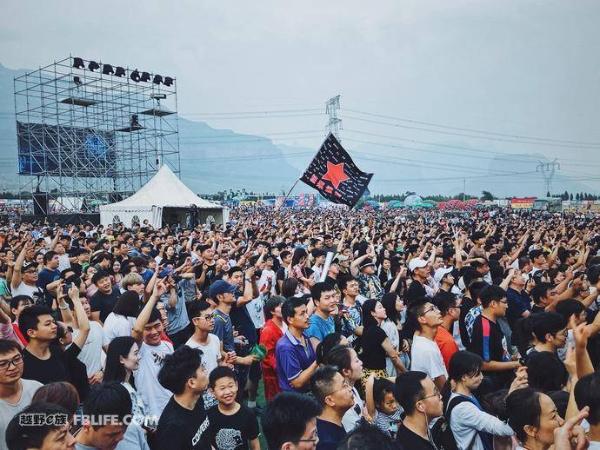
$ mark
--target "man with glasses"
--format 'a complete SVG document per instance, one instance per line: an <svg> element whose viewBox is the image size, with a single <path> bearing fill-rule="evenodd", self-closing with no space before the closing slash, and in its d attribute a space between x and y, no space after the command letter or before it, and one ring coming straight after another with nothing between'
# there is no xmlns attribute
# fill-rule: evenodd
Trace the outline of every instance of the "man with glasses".
<svg viewBox="0 0 600 450"><path fill-rule="evenodd" d="M438 329L443 323L442 316L439 309L430 302L422 300L414 303L410 308L409 312L416 320L418 327L414 334L411 349L412 360L411 365L411 370L424 372L433 380L438 389L442 389L445 383L448 375L440 349L435 341Z"/></svg>
<svg viewBox="0 0 600 450"><path fill-rule="evenodd" d="M202 362L208 376L213 369L217 367L221 359L221 342L217 336L211 333L214 328L214 314L209 303L205 301L195 301L190 304L189 315L194 327L194 333L185 344L191 348L196 348L202 350Z"/></svg>
<svg viewBox="0 0 600 450"><path fill-rule="evenodd" d="M335 450L346 434L342 424L342 419L345 413L354 405L354 401L352 387L348 382L338 371L336 367L324 365L318 368L315 372L311 379L311 392L323 408L321 413L317 418L317 433L319 437L319 441L317 444L317 450Z"/></svg>
<svg viewBox="0 0 600 450"><path fill-rule="evenodd" d="M432 421L443 414L443 404L440 392L432 380L426 373L418 371L410 371L398 375L395 382L395 395L398 402L405 412L405 417L397 432L396 442L401 450L436 450L430 438L429 427Z"/></svg>
<svg viewBox="0 0 600 450"><path fill-rule="evenodd" d="M474 321L470 344L468 350L481 356L483 360L483 372L485 376L481 389L486 392L499 389L511 383L513 370L520 366L519 362L511 359L506 339L498 323L498 319L505 317L508 306L505 290L498 286L492 285L483 289L480 294L482 310L480 315Z"/></svg>
<svg viewBox="0 0 600 450"><path fill-rule="evenodd" d="M31 403L31 400L36 391L43 385L37 381L22 379L24 363L19 346L15 341L3 339L0 339L0 449L5 449L5 431L12 418L24 408Z"/></svg>
<svg viewBox="0 0 600 450"><path fill-rule="evenodd" d="M314 450L319 440L316 420L321 411L321 407L309 396L292 392L281 392L268 405L262 420L262 430L270 450Z"/></svg>

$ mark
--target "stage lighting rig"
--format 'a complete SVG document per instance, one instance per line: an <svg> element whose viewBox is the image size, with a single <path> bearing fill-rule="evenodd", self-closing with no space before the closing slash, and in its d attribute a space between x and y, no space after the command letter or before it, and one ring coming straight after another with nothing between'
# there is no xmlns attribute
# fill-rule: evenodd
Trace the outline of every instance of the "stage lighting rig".
<svg viewBox="0 0 600 450"><path fill-rule="evenodd" d="M140 75L137 69L135 69L135 70L131 72L130 77L131 80L135 82L139 82L140 80Z"/></svg>
<svg viewBox="0 0 600 450"><path fill-rule="evenodd" d="M166 86L172 86L173 82L174 81L172 77L166 76L163 83Z"/></svg>
<svg viewBox="0 0 600 450"><path fill-rule="evenodd" d="M109 75L114 73L114 71L113 67L109 64L104 64L102 73L105 75Z"/></svg>
<svg viewBox="0 0 600 450"><path fill-rule="evenodd" d="M99 64L98 63L94 61L90 61L88 65L88 69L93 72L95 70L100 68Z"/></svg>
<svg viewBox="0 0 600 450"><path fill-rule="evenodd" d="M117 66L116 69L115 76L122 77L126 75L125 69L123 67Z"/></svg>
<svg viewBox="0 0 600 450"><path fill-rule="evenodd" d="M159 85L157 84L161 84L163 81L163 80L162 76L157 74L158 75L155 75L153 79L153 83Z"/></svg>
<svg viewBox="0 0 600 450"><path fill-rule="evenodd" d="M142 72L141 76L140 81L145 82L146 82L150 81L151 75L147 72Z"/></svg>

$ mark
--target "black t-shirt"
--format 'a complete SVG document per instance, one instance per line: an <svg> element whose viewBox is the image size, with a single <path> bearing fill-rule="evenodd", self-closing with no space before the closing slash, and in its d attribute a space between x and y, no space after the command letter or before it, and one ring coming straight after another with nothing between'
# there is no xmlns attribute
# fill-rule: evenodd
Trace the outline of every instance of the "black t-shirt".
<svg viewBox="0 0 600 450"><path fill-rule="evenodd" d="M319 439L315 450L336 450L339 444L344 438L346 434L344 428L336 424L317 418L317 432Z"/></svg>
<svg viewBox="0 0 600 450"><path fill-rule="evenodd" d="M481 356L485 362L494 361L502 362L508 360L508 353L505 347L505 342L504 335L497 323L480 315L475 320L473 325L472 338L468 350ZM489 331L484 333L484 328L489 328Z"/></svg>
<svg viewBox="0 0 600 450"><path fill-rule="evenodd" d="M384 330L377 326L369 326L364 329L361 341L362 350L360 355L364 368L377 370L386 368L386 354L381 344L387 337L387 336Z"/></svg>
<svg viewBox="0 0 600 450"><path fill-rule="evenodd" d="M209 431L209 420L205 411L202 398L199 398L193 410L189 410L184 408L175 401L174 397L171 397L160 417L152 448L156 450L210 450Z"/></svg>
<svg viewBox="0 0 600 450"><path fill-rule="evenodd" d="M243 405L240 405L240 409L233 415L225 415L220 412L217 405L212 408L208 411L208 416L210 424L210 433L209 434L212 446L217 450L249 450L249 441L257 438L259 434L258 422L255 416L250 409Z"/></svg>
<svg viewBox="0 0 600 450"><path fill-rule="evenodd" d="M103 323L105 321L107 316L111 313L117 300L120 295L119 289L115 287L109 295L104 294L99 291L94 294L91 298L90 303L91 311L93 312L100 311L100 319Z"/></svg>
<svg viewBox="0 0 600 450"><path fill-rule="evenodd" d="M412 283L411 283L406 292L405 296L405 300L407 305L411 305L412 302L419 300L426 296L426 291L423 285L418 281L413 279Z"/></svg>
<svg viewBox="0 0 600 450"><path fill-rule="evenodd" d="M86 399L90 389L89 384L86 367L84 363L78 359L78 355L80 354L81 350L77 345L73 343L63 352L63 357L70 380L71 384L73 384L78 392L82 402Z"/></svg>
<svg viewBox="0 0 600 450"><path fill-rule="evenodd" d="M241 355L245 355L245 352L252 348L258 341L258 337L256 333L256 329L247 309L245 304L239 306L235 302L230 311L230 317L233 325L238 333L247 338L249 344L243 349L241 349ZM242 292L236 292L236 297L238 298L242 296Z"/></svg>
<svg viewBox="0 0 600 450"><path fill-rule="evenodd" d="M64 360L63 355L58 347L50 346L51 357L46 360L42 360L31 354L26 348L23 352L24 368L22 378L38 381L43 384L61 381L70 381L69 375Z"/></svg>
<svg viewBox="0 0 600 450"><path fill-rule="evenodd" d="M435 448L429 441L418 435L404 426L405 425L400 424L397 431L396 440L397 447L401 450L435 450Z"/></svg>
<svg viewBox="0 0 600 450"><path fill-rule="evenodd" d="M471 309L477 305L477 302L466 296L462 298L460 309L459 324L459 328L462 342L465 347L469 346L470 339L466 328L465 321L466 316Z"/></svg>

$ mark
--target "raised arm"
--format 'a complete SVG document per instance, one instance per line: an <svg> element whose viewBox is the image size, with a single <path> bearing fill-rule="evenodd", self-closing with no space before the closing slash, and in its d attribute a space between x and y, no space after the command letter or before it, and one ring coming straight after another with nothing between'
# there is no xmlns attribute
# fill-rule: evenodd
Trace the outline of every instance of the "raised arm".
<svg viewBox="0 0 600 450"><path fill-rule="evenodd" d="M143 337L143 330L149 319L152 311L160 297L166 292L168 288L164 281L165 280L159 280L155 285L152 294L139 314L134 324L132 331L132 336L138 344L141 344Z"/></svg>

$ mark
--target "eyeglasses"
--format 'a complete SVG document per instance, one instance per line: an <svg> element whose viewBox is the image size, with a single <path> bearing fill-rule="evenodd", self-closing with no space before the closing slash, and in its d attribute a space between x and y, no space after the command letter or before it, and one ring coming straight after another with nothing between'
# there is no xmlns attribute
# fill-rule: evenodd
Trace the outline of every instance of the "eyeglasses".
<svg viewBox="0 0 600 450"><path fill-rule="evenodd" d="M313 437L305 439L299 439L298 442L306 442L314 444L316 444L319 442L319 438L317 433L315 432Z"/></svg>
<svg viewBox="0 0 600 450"><path fill-rule="evenodd" d="M16 367L23 363L23 358L21 354L19 354L12 358L12 359L0 361L0 370L7 370L9 369L11 364L15 366Z"/></svg>
<svg viewBox="0 0 600 450"><path fill-rule="evenodd" d="M422 314L423 316L429 313L430 312L439 312L439 308L437 306L433 306L429 308L425 310L424 310Z"/></svg>
<svg viewBox="0 0 600 450"><path fill-rule="evenodd" d="M419 399L418 401L426 400L427 399L433 397L441 397L441 395L440 391L436 388L435 388L433 393L431 395L425 396Z"/></svg>
<svg viewBox="0 0 600 450"><path fill-rule="evenodd" d="M347 380L344 380L343 384L342 382L342 387L333 391L328 394L327 395L327 396L332 395L340 391L345 390L343 389L349 390L353 387L352 386Z"/></svg>

